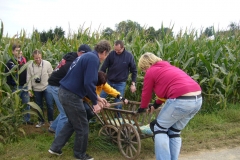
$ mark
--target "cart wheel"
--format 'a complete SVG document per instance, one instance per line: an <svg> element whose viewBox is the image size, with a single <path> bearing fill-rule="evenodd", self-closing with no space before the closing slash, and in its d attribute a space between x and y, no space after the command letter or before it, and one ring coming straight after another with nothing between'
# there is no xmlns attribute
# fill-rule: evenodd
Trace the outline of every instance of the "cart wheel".
<svg viewBox="0 0 240 160"><path fill-rule="evenodd" d="M99 132L99 136L103 136L110 141L111 141L115 143L117 143L117 138L118 130L115 126L111 125L106 125L102 127Z"/></svg>
<svg viewBox="0 0 240 160"><path fill-rule="evenodd" d="M117 140L118 144L118 146L123 156L128 159L135 159L139 156L141 148L140 136L139 135L137 131L134 127L133 125L126 123L122 125L121 125L119 129Z"/></svg>

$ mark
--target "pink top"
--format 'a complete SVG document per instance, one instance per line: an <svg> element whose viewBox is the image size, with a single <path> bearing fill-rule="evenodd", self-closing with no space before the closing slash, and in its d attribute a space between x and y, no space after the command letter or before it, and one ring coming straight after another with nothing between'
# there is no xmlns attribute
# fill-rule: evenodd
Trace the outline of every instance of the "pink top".
<svg viewBox="0 0 240 160"><path fill-rule="evenodd" d="M152 97L152 92L154 92L155 93L157 97L161 98L170 99L176 98L190 92L201 91L201 89L198 83L193 80L190 76L180 69L176 67L171 65L169 62L165 61L160 61L150 67L146 72L144 79L143 87L142 91L141 100L141 104L140 108L147 108L148 105ZM164 101L159 100L155 101L159 104L160 104Z"/></svg>

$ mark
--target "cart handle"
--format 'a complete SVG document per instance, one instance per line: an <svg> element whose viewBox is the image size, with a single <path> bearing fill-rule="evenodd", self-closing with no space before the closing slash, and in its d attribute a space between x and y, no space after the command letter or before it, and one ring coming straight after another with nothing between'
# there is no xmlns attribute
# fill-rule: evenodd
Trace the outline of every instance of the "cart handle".
<svg viewBox="0 0 240 160"><path fill-rule="evenodd" d="M123 104L124 105L126 103L122 102L117 102L115 103L110 103L110 107ZM133 101L128 101L128 104L134 104L138 105L142 103L141 102Z"/></svg>

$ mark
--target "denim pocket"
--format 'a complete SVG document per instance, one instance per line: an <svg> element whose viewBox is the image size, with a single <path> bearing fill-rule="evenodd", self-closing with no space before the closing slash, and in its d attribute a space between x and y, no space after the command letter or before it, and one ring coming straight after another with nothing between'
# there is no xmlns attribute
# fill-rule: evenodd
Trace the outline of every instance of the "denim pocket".
<svg viewBox="0 0 240 160"><path fill-rule="evenodd" d="M186 117L193 117L199 110L201 106L201 101L189 100L176 100L175 102L175 106L174 110L172 114L172 117L176 119L180 119Z"/></svg>
<svg viewBox="0 0 240 160"><path fill-rule="evenodd" d="M191 110L187 110L182 108L183 107L176 107L172 114L172 117L176 119L180 119L186 116L187 114L188 116L191 112Z"/></svg>

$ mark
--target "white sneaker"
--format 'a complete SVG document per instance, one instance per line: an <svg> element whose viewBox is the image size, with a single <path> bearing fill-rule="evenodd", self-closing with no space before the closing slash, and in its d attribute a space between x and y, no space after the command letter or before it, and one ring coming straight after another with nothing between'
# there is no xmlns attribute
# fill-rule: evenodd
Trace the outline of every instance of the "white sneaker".
<svg viewBox="0 0 240 160"><path fill-rule="evenodd" d="M62 156L62 151L59 151L57 152L50 149L47 151L52 154L60 156L61 154Z"/></svg>
<svg viewBox="0 0 240 160"><path fill-rule="evenodd" d="M44 122L40 122L34 127L39 128L44 125L45 125Z"/></svg>
<svg viewBox="0 0 240 160"><path fill-rule="evenodd" d="M49 132L55 134L55 130L49 127L48 130Z"/></svg>
<svg viewBox="0 0 240 160"><path fill-rule="evenodd" d="M54 121L49 121L49 126L51 126L53 122Z"/></svg>

